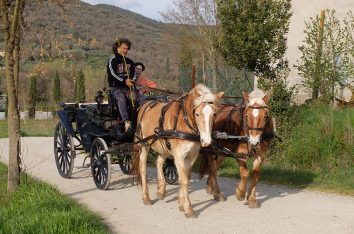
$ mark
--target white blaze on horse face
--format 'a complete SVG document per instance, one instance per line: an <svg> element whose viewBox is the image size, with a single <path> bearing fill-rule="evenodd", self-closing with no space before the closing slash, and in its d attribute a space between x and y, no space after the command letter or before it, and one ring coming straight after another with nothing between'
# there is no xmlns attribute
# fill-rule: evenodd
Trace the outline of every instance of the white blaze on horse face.
<svg viewBox="0 0 354 234"><path fill-rule="evenodd" d="M255 118L257 118L258 114L259 114L259 110L257 109L253 109L252 113Z"/></svg>
<svg viewBox="0 0 354 234"><path fill-rule="evenodd" d="M202 110L203 115L204 119L204 128L200 129L199 129L202 146L205 147L209 146L211 143L211 128L212 122L211 124L212 119L213 111L212 107L209 105L205 105Z"/></svg>
<svg viewBox="0 0 354 234"><path fill-rule="evenodd" d="M260 142L260 134L258 134L255 136L250 135L249 138L249 143L253 146L255 146L259 144Z"/></svg>

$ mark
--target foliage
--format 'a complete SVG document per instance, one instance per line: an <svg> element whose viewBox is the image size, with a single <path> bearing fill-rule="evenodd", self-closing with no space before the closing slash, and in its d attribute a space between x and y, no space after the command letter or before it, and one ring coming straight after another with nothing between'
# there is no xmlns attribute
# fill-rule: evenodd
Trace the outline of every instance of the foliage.
<svg viewBox="0 0 354 234"><path fill-rule="evenodd" d="M30 119L34 119L35 118L35 114L37 98L37 78L36 76L32 76L30 79L30 85L29 102L29 107L28 111L29 113L29 117Z"/></svg>
<svg viewBox="0 0 354 234"><path fill-rule="evenodd" d="M288 135L283 137L284 142L277 145L271 156L270 160L273 165L279 166L285 169L303 169L327 173L336 173L340 171L352 171L354 168L354 140L353 136L354 132L353 125L354 127L354 109L334 109L328 106L314 106L312 107L301 107L296 110L290 121L293 125L293 127Z"/></svg>
<svg viewBox="0 0 354 234"><path fill-rule="evenodd" d="M319 23L320 18L318 15L307 22L305 31L306 37L299 49L301 53L301 59L296 66L299 70L299 74L306 78L303 82L304 86L312 90L314 99L320 96L322 102L329 103L335 96L335 85L338 84L342 86L346 85L348 79L354 76L353 58L353 38L354 32L351 27L354 23L354 19L350 18L351 14L348 14L349 18L345 18L343 22L336 18L335 11L333 10L326 10L325 14L322 38Z"/></svg>
<svg viewBox="0 0 354 234"><path fill-rule="evenodd" d="M245 68L253 72L258 76L276 82L280 71L287 67L287 62L283 57L286 50L286 34L289 28L289 22L291 15L290 11L291 7L290 0L271 0L267 1L259 0L239 0L235 2L234 0L220 0L218 3L218 12L217 16L222 26L222 37L219 49L222 55L229 64L239 69Z"/></svg>
<svg viewBox="0 0 354 234"><path fill-rule="evenodd" d="M82 70L81 69L76 78L76 101L79 102L85 102L86 97L85 96L85 76Z"/></svg>
<svg viewBox="0 0 354 234"><path fill-rule="evenodd" d="M5 190L6 186L6 181L2 178L6 178L7 171L4 165L0 163L0 221L1 233L109 233L109 228L104 224L104 220L86 208L81 206L75 201L60 194L58 190L46 184L33 179L24 174L21 177L21 184L18 190L10 196L6 194Z"/></svg>
<svg viewBox="0 0 354 234"><path fill-rule="evenodd" d="M271 104L274 115L277 117L277 123L281 129L286 122L286 118L290 113L291 98L294 92L294 88L288 88L286 80L289 70L287 61L284 57L286 50L286 34L289 29L290 14L291 5L290 0L272 0L268 1L258 0L226 0L222 1L218 1L218 12L217 16L220 21L222 28L222 38L219 46L219 50L221 54L225 59L227 63L239 69L251 71L258 77L258 87L272 92Z"/></svg>

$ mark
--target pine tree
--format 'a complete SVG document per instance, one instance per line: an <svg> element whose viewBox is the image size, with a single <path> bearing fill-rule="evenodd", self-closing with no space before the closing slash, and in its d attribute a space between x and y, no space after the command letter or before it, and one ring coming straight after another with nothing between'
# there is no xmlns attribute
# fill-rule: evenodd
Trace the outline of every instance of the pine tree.
<svg viewBox="0 0 354 234"><path fill-rule="evenodd" d="M82 70L81 69L77 76L76 83L76 101L79 102L85 102L85 76Z"/></svg>
<svg viewBox="0 0 354 234"><path fill-rule="evenodd" d="M37 97L37 92L36 94L37 86L37 80L36 76L32 76L30 81L30 85L29 102L29 117L30 119L34 119L35 117L35 113Z"/></svg>
<svg viewBox="0 0 354 234"><path fill-rule="evenodd" d="M53 100L56 106L61 100L62 98L61 90L60 77L58 72L57 71L53 81Z"/></svg>

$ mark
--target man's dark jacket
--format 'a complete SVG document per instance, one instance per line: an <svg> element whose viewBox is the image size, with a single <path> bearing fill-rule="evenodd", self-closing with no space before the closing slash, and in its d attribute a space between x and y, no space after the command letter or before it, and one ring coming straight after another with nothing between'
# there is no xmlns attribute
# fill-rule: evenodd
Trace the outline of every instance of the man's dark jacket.
<svg viewBox="0 0 354 234"><path fill-rule="evenodd" d="M134 62L130 59L126 57L125 58L125 62L122 55L118 54L116 54L116 55L109 59L108 63L107 64L107 70L109 87L127 87L125 83L125 81L128 77L133 80L135 80L135 71Z"/></svg>

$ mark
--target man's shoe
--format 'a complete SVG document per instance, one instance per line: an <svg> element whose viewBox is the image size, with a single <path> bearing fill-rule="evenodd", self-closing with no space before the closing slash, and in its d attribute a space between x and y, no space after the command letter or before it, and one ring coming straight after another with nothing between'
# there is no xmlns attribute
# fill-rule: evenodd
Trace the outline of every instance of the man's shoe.
<svg viewBox="0 0 354 234"><path fill-rule="evenodd" d="M130 130L131 125L131 121L130 120L126 120L124 121L125 127L125 132L128 132L129 128Z"/></svg>

